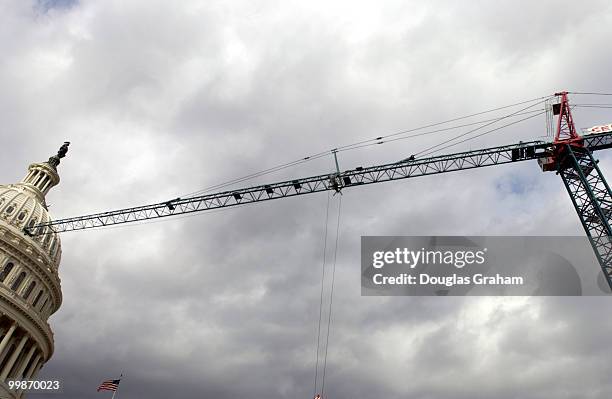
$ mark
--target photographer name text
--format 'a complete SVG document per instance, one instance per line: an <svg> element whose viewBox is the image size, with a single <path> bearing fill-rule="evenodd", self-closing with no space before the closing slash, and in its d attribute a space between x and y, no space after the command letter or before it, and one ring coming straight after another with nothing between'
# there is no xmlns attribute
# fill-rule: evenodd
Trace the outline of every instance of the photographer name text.
<svg viewBox="0 0 612 399"><path fill-rule="evenodd" d="M524 285L524 278L520 276L505 276L498 273L489 276L479 272L469 275L450 273L454 270L466 268L464 272L468 271L470 265L483 265L486 260L487 248L476 250L427 250L423 248L414 251L408 248L398 248L393 251L377 251L372 253L372 267L381 270L387 265L402 265L411 270L419 267L420 271L416 274L404 273L393 275L386 275L382 273L376 273L372 276L372 280L375 285L434 285L450 287L457 285ZM430 265L449 265L448 274L438 275L422 272Z"/></svg>

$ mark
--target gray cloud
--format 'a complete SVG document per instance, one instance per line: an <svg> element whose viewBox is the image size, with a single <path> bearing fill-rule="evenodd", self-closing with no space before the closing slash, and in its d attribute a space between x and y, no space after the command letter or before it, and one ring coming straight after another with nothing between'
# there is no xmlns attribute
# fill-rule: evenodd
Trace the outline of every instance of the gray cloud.
<svg viewBox="0 0 612 399"><path fill-rule="evenodd" d="M548 94L561 89L608 92L611 57L606 52L612 17L607 2L583 4L548 2L387 2L381 5L345 3L195 2L130 1L29 3L13 1L0 6L4 15L0 33L0 105L3 183L20 180L28 163L46 159L66 139L72 140L71 151L60 167L62 183L48 197L54 217L62 217L163 200L344 144ZM41 374L66 379L65 399L102 397L94 391L101 380L125 373L119 397L307 397L312 395L326 197L324 193L144 225L64 234L61 270L64 305L51 319L57 350ZM326 384L327 397L440 398L606 398L612 393L606 370L610 353L603 341L612 329L605 317L606 298L377 298L360 296L359 241L360 235L584 234L558 177L527 163L345 190ZM451 136L442 134L341 154L342 168L398 160ZM544 134L544 121L540 118L460 146L456 150L534 139ZM246 184L328 172L334 167L330 157L276 173ZM610 120L609 115L580 109L575 114L581 128ZM612 156L599 154L605 172L612 171Z"/></svg>

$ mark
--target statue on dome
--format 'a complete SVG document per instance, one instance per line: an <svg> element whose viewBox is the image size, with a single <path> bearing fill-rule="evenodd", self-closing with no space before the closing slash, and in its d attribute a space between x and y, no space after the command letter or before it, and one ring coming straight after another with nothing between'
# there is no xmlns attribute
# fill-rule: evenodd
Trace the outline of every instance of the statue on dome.
<svg viewBox="0 0 612 399"><path fill-rule="evenodd" d="M54 168L56 168L60 163L60 159L65 157L68 151L68 147L70 144L70 142L64 142L64 143L59 149L57 154L49 158L48 163L50 165Z"/></svg>

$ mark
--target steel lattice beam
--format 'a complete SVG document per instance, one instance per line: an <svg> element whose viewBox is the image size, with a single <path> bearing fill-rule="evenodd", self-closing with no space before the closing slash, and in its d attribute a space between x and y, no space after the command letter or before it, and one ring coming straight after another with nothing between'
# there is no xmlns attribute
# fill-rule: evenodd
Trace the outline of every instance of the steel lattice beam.
<svg viewBox="0 0 612 399"><path fill-rule="evenodd" d="M575 147L565 144L565 157L560 168L559 172L591 244L608 284L612 289L612 231L610 224L612 217L612 193L591 152L587 148Z"/></svg>
<svg viewBox="0 0 612 399"><path fill-rule="evenodd" d="M41 235L53 232L65 232L127 223L234 206L331 190L340 190L350 187L475 168L548 157L552 154L554 144L540 141L529 142L419 159L410 159L394 163L364 168L360 167L339 173L327 174L263 185L187 198L176 199L160 203L82 216L56 220L24 229L25 233L31 235ZM583 146L596 150L612 147L612 133L602 133L585 137Z"/></svg>

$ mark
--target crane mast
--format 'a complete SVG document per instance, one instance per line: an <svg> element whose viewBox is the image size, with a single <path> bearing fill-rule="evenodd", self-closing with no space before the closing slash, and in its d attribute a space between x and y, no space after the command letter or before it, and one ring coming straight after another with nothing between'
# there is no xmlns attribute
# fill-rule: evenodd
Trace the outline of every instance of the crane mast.
<svg viewBox="0 0 612 399"><path fill-rule="evenodd" d="M558 116L557 130L555 135L553 156L541 165L544 171L554 170L560 175L589 240L609 286L612 290L612 244L610 240L612 236L612 231L610 224L612 217L612 192L599 167L598 162L592 155L592 149L576 131L567 96L567 91L555 94L560 97L560 102L553 107L553 113Z"/></svg>
<svg viewBox="0 0 612 399"><path fill-rule="evenodd" d="M560 101L552 106L553 115L558 115L554 142L534 141L423 158L410 157L398 162L341 171L337 166L334 173L307 177L209 194L174 199L153 204L55 220L24 228L24 234L34 236L115 225L185 214L332 190L338 192L351 187L456 171L530 160L537 160L544 172L553 171L560 175L596 255L608 284L612 288L612 230L610 226L612 215L612 192L593 156L593 151L612 148L612 131L581 136L577 133L572 117L566 91L555 94Z"/></svg>

